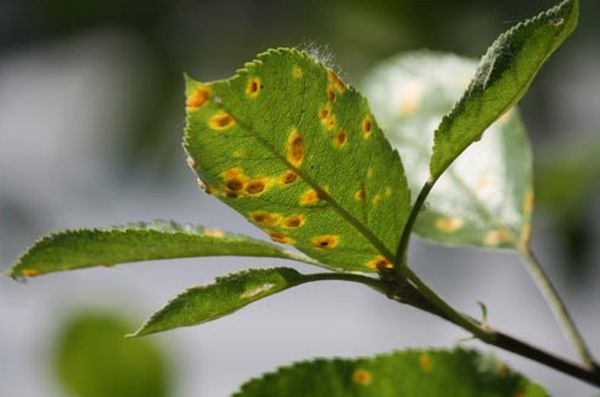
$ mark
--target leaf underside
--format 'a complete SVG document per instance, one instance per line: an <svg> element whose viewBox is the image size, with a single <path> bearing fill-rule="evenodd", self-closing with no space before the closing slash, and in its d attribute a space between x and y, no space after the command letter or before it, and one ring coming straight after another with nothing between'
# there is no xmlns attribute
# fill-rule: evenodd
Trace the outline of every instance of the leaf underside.
<svg viewBox="0 0 600 397"><path fill-rule="evenodd" d="M484 131L497 119L521 99L544 62L562 43L576 27L579 13L579 0L567 0L531 19L519 24L500 36L491 46L481 60L475 76L463 96L444 118L435 133L434 147L430 165L431 178L437 179L444 171L470 144L479 139Z"/></svg>
<svg viewBox="0 0 600 397"><path fill-rule="evenodd" d="M271 268L269 269L251 269L217 278L213 284L192 288L179 295L156 313L137 331L131 336L141 336L177 328L196 325L223 317L255 301L309 281L309 278L290 268Z"/></svg>
<svg viewBox="0 0 600 397"><path fill-rule="evenodd" d="M346 359L320 359L308 362L302 362L289 367L285 367L244 384L239 392L235 393L233 397L306 397L325 397L370 396L377 397L422 396L434 397L457 396L464 397L547 396L542 388L532 383L521 375L510 370L505 364L471 350L456 349L451 351L439 350L410 350L354 360Z"/></svg>
<svg viewBox="0 0 600 397"><path fill-rule="evenodd" d="M512 248L528 240L533 206L532 179L532 157L528 137L515 107L488 128L480 141L470 147L445 171L428 197L425 210L419 215L414 231L422 237L445 244L501 248ZM398 56L383 62L372 70L365 79L363 86L376 115L393 146L397 148L406 164L408 181L412 190L418 190L428 179L434 132L441 119L453 106L476 69L475 62L454 55L420 51Z"/></svg>
<svg viewBox="0 0 600 397"><path fill-rule="evenodd" d="M157 221L150 223L139 223L104 229L86 229L68 230L47 235L38 241L17 260L9 274L14 277L32 277L52 272L70 270L98 266L111 266L122 263L148 260L208 256L252 256L297 259L298 257L272 244L244 236L193 225L182 225L167 221Z"/></svg>
<svg viewBox="0 0 600 397"><path fill-rule="evenodd" d="M190 157L190 164L205 185L207 191L235 209L268 234L276 242L292 244L301 251L336 270L353 271L374 271L379 265L390 266L410 207L410 195L400 158L387 142L370 111L366 100L356 91L342 82L335 72L305 53L292 49L278 49L265 52L230 79L205 84L187 78L187 125L184 143Z"/></svg>

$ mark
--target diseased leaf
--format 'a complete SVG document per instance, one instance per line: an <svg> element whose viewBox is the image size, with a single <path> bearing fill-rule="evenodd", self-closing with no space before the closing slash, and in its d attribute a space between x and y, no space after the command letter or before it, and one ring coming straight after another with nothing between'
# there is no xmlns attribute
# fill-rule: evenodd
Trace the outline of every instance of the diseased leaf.
<svg viewBox="0 0 600 397"><path fill-rule="evenodd" d="M426 208L419 216L413 231L422 237L446 244L510 248L528 240L533 203L532 184L532 156L526 132L517 111L514 107L498 121L491 125L481 140L463 153L440 178L428 197ZM453 105L476 70L476 63L453 55L421 51L398 56L379 65L368 75L363 86L377 117L391 142L406 161L407 175L411 189L418 190L428 180L434 130L443 116Z"/></svg>
<svg viewBox="0 0 600 397"><path fill-rule="evenodd" d="M217 319L233 312L257 300L295 286L312 280L309 276L305 276L290 268L272 268L270 269L251 269L217 278L213 284L192 288L179 295L151 317L133 336L141 336L181 327L191 326Z"/></svg>
<svg viewBox="0 0 600 397"><path fill-rule="evenodd" d="M500 36L492 45L481 60L475 76L463 96L449 113L444 118L435 133L434 147L430 165L431 177L436 180L445 170L470 144L479 139L484 131L497 119L521 99L544 62L561 44L576 27L579 13L579 0L567 0L533 18L519 24Z"/></svg>
<svg viewBox="0 0 600 397"><path fill-rule="evenodd" d="M97 266L110 266L122 263L148 260L206 256L253 256L283 258L302 260L298 256L269 243L244 236L193 225L182 225L166 221L158 221L151 223L139 223L104 229L84 229L68 230L47 235L38 241L17 260L9 274L14 277L31 277L53 272Z"/></svg>
<svg viewBox="0 0 600 397"><path fill-rule="evenodd" d="M187 79L187 126L185 136L185 146L190 156L190 164L206 185L206 190L228 204L270 235L274 241L293 245L306 254L339 270L354 271L373 271L379 266L390 266L409 211L410 197L400 159L387 142L370 111L366 100L356 91L342 82L335 72L307 54L291 49L279 49L265 52L230 79L211 83L202 83Z"/></svg>
<svg viewBox="0 0 600 397"><path fill-rule="evenodd" d="M454 349L456 350L410 350L376 356L372 358L348 359L320 359L308 362L302 362L289 367L285 367L244 384L239 392L235 393L233 397L303 397L307 396L316 397L384 397L413 396L444 397L448 396L473 397L495 397L518 396L538 397L547 395L541 387L528 381L525 377L511 370L504 364L489 356L482 355L472 350Z"/></svg>

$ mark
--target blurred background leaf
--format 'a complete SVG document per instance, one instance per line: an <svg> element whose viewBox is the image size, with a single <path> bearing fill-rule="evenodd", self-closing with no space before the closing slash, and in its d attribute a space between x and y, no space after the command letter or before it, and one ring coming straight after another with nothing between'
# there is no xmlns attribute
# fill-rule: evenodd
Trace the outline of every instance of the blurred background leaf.
<svg viewBox="0 0 600 397"><path fill-rule="evenodd" d="M167 397L171 388L171 383L166 354L152 341L147 339L141 340L126 339L124 335L134 329L132 325L118 317L107 313L89 311L83 311L72 316L64 325L57 338L53 366L57 377L66 390L74 397Z"/></svg>

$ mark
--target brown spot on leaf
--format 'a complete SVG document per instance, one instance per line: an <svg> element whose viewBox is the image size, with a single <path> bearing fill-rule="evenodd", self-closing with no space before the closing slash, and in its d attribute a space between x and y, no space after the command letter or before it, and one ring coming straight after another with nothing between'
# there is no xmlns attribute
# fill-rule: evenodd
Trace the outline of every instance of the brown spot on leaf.
<svg viewBox="0 0 600 397"><path fill-rule="evenodd" d="M366 266L371 269L375 270L382 269L389 269L393 268L393 264L388 260L384 257L380 255L378 255L366 263Z"/></svg>
<svg viewBox="0 0 600 397"><path fill-rule="evenodd" d="M296 181L297 179L297 174L292 171L286 171L281 177L279 181L279 185L287 185L292 183Z"/></svg>
<svg viewBox="0 0 600 397"><path fill-rule="evenodd" d="M271 213L263 211L254 211L249 214L250 219L255 223L262 226L272 226L278 224L282 218L280 214L275 213Z"/></svg>
<svg viewBox="0 0 600 397"><path fill-rule="evenodd" d="M372 121L370 115L366 115L363 120L362 123L362 131L363 137L365 140L369 139L372 133Z"/></svg>
<svg viewBox="0 0 600 397"><path fill-rule="evenodd" d="M366 190L363 188L359 188L361 189L357 190L354 196L355 200L360 201L361 201L365 200L366 196Z"/></svg>
<svg viewBox="0 0 600 397"><path fill-rule="evenodd" d="M257 77L253 77L248 80L248 81L245 92L248 97L253 98L257 97L260 92L261 88L262 88L260 79Z"/></svg>
<svg viewBox="0 0 600 397"><path fill-rule="evenodd" d="M305 219L304 216L300 215L292 215L285 219L283 223L283 226L287 228L296 228L301 226L305 223Z"/></svg>
<svg viewBox="0 0 600 397"><path fill-rule="evenodd" d="M345 84L333 70L329 69L328 72L328 79L332 85L335 89L337 91L340 93L344 93L346 89L346 85Z"/></svg>
<svg viewBox="0 0 600 397"><path fill-rule="evenodd" d="M251 195L257 195L261 193L265 190L267 184L265 179L261 178L257 179L254 179L249 181L247 184L245 188L246 193L250 194Z"/></svg>
<svg viewBox="0 0 600 397"><path fill-rule="evenodd" d="M370 372L366 370L361 368L357 368L353 373L352 377L352 381L357 384L364 386L367 386L371 384L372 380L372 376Z"/></svg>
<svg viewBox="0 0 600 397"><path fill-rule="evenodd" d="M269 235L272 240L272 241L284 244L294 244L295 241L287 235L287 234L271 230L265 230L265 232Z"/></svg>
<svg viewBox="0 0 600 397"><path fill-rule="evenodd" d="M206 86L200 86L188 96L186 103L187 108L190 110L196 110L203 106L210 98L210 89Z"/></svg>
<svg viewBox="0 0 600 397"><path fill-rule="evenodd" d="M288 137L287 146L287 159L292 165L296 167L300 166L303 160L305 155L305 151L304 140L301 134L295 129Z"/></svg>

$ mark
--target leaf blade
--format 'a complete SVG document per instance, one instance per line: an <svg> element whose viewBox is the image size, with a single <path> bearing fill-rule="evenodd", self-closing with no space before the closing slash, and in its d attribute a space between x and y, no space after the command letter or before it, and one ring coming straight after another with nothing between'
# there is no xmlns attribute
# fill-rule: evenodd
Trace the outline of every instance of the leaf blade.
<svg viewBox="0 0 600 397"><path fill-rule="evenodd" d="M447 245L498 248L514 248L529 238L533 206L532 171L532 153L527 135L516 108L512 109L488 128L480 141L466 150L444 173L428 196L425 209L419 214L413 232L426 239ZM476 63L454 55L427 51L417 51L396 56L377 65L366 77L363 85L364 91L370 99L374 110L392 144L406 160L407 174L411 189L418 190L428 179L434 131L445 113L450 110L463 91L464 85L476 70Z"/></svg>
<svg viewBox="0 0 600 397"><path fill-rule="evenodd" d="M280 267L282 268L256 269L250 269L217 278L214 283L189 289L176 297L161 309L154 313L146 323L130 336L138 337L182 327L188 327L211 321L232 313L258 300L311 280L310 278L299 273L294 269Z"/></svg>
<svg viewBox="0 0 600 397"><path fill-rule="evenodd" d="M394 250L409 212L410 196L400 159L387 142L371 114L365 99L353 89L345 85L334 72L304 53L291 49L278 49L265 52L230 79L209 83L203 83L187 79L187 124L184 143L194 169L207 186L207 190L235 209L269 234L274 241L293 244L304 253L339 270L360 271L375 271L374 262L392 264ZM298 227L286 227L285 221L291 217L302 218Z"/></svg>
<svg viewBox="0 0 600 397"><path fill-rule="evenodd" d="M542 388L529 381L521 375L509 369L506 365L472 350L457 349L453 350L410 350L380 355L371 358L347 359L319 359L281 368L274 373L270 373L246 383L233 397L280 396L298 397L309 395L316 397L375 396L379 397L412 396L429 396L434 397L452 395L468 397L474 396L491 397L524 395L531 396L547 396Z"/></svg>
<svg viewBox="0 0 600 397"><path fill-rule="evenodd" d="M173 222L156 221L152 223L141 223L106 229L90 229L68 230L47 235L38 241L18 259L11 269L9 275L16 277L32 277L53 272L99 266L111 266L116 264L148 260L206 256L259 256L299 260L300 257L269 243L244 236L198 226L177 224Z"/></svg>
<svg viewBox="0 0 600 397"><path fill-rule="evenodd" d="M533 79L545 61L573 31L577 24L579 12L579 0L566 0L556 6L539 14L535 17L519 24L500 36L492 45L482 59L475 77L464 95L444 118L435 133L434 147L430 165L431 178L436 180L456 158L472 143L477 140L489 125L520 100L527 90Z"/></svg>

